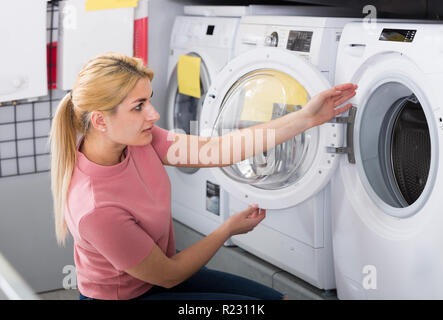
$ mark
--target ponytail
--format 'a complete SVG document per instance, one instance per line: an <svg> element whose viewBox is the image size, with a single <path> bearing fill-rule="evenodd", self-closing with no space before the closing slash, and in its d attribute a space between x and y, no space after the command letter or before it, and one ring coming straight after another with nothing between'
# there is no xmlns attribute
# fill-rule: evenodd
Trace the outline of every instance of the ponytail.
<svg viewBox="0 0 443 320"><path fill-rule="evenodd" d="M56 239L59 244L64 246L67 233L67 227L64 215L67 194L76 160L76 151L77 131L74 125L75 121L71 93L67 93L61 101L58 107L55 115L52 121L52 126L50 134L51 150L51 189L53 197L53 203L55 219L55 223Z"/></svg>

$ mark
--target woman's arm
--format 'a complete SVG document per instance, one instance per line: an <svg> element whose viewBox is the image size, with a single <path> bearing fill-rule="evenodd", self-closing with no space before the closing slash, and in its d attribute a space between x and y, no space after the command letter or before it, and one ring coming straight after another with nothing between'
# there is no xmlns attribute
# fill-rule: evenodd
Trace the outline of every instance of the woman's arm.
<svg viewBox="0 0 443 320"><path fill-rule="evenodd" d="M163 161L165 165L189 167L214 167L229 166L267 150L290 139L312 127L319 125L332 119L350 108L351 103L340 108L336 108L354 96L357 85L349 84L338 85L315 96L299 111L291 113L279 118L265 123L234 131L228 134L217 137L203 137L180 134L176 134L175 140Z"/></svg>
<svg viewBox="0 0 443 320"><path fill-rule="evenodd" d="M159 247L155 245L149 255L143 261L133 268L126 270L127 273L136 278L149 283L167 288L173 287L187 279L202 268L206 264L229 237L236 234L245 233L250 231L265 218L265 210L260 210L255 206L251 206L247 209L232 216L227 220L217 229L209 235L190 247L169 258L165 255Z"/></svg>

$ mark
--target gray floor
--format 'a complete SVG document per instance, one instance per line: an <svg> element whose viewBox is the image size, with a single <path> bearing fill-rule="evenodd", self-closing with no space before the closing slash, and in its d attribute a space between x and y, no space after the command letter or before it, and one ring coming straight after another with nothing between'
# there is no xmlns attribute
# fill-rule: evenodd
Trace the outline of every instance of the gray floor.
<svg viewBox="0 0 443 320"><path fill-rule="evenodd" d="M304 281L272 265L237 247L222 247L207 265L210 268L236 274L261 283L274 288L287 295L289 299L298 300L314 300L337 299L335 291L325 291L317 289ZM182 250L203 238L204 236L178 222L175 222L175 228L176 246L178 250ZM79 290L62 290L40 293L39 297L44 300L78 300Z"/></svg>
<svg viewBox="0 0 443 320"><path fill-rule="evenodd" d="M59 290L51 291L39 294L39 298L43 300L79 300L79 294L78 290L67 290L61 289Z"/></svg>

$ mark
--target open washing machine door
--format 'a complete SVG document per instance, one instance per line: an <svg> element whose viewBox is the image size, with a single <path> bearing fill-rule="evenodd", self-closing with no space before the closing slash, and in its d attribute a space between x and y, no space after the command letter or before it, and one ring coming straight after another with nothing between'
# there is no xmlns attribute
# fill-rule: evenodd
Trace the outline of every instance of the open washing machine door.
<svg viewBox="0 0 443 320"><path fill-rule="evenodd" d="M322 74L311 64L293 53L276 48L262 48L246 52L232 60L220 73L211 86L205 99L200 119L200 136L220 136L236 130L245 128L272 120L291 112L296 112L313 96L329 88L330 84ZM280 209L294 206L314 195L328 183L337 163L337 156L328 149L342 145L342 136L337 124L328 122L327 124L310 129L288 141L262 153L228 167L216 168L211 169L223 188L240 200L250 203L258 203L261 207L269 209ZM246 137L245 148L252 148L253 141ZM220 161L227 155L220 155Z"/></svg>
<svg viewBox="0 0 443 320"><path fill-rule="evenodd" d="M184 133L190 135L199 135L198 119L199 119L204 99L211 83L210 74L205 61L198 53L191 52L186 55L201 58L200 69L200 85L201 97L198 98L187 95L181 94L178 89L178 81L177 77L178 73L178 65L175 66L170 78L167 93L167 125L169 130L178 130L177 133ZM199 170L198 168L177 167L177 169L185 173L192 174Z"/></svg>

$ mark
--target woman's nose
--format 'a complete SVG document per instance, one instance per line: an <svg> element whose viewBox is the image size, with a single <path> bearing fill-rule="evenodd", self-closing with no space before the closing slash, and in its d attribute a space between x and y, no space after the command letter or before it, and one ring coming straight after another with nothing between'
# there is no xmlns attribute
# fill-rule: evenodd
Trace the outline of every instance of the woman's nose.
<svg viewBox="0 0 443 320"><path fill-rule="evenodd" d="M157 121L160 117L159 113L157 112L153 106L149 107L151 108L147 108L146 119L148 121Z"/></svg>

